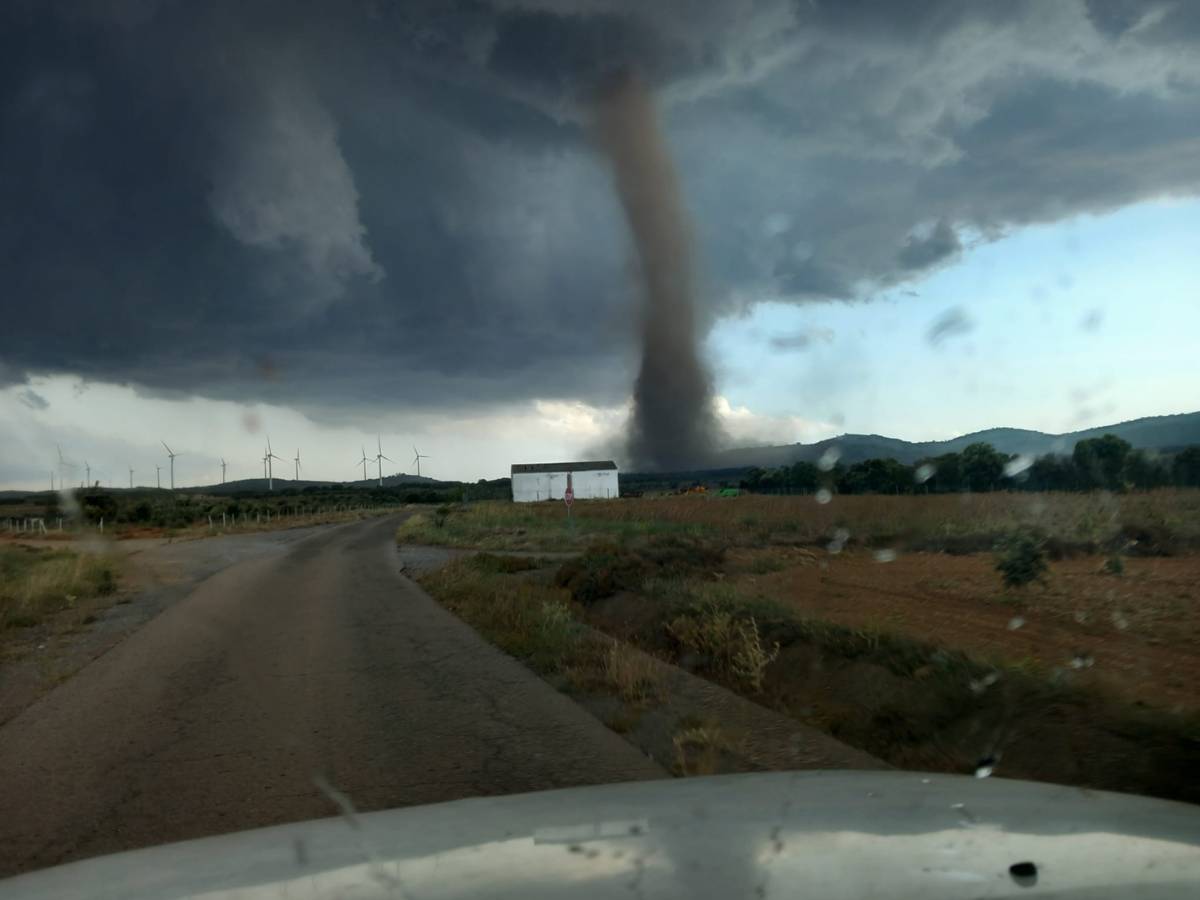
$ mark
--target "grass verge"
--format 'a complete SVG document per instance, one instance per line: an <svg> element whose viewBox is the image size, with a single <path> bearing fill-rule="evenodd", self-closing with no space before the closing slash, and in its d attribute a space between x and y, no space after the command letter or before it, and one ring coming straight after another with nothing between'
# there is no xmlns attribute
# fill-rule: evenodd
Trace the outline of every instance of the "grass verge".
<svg viewBox="0 0 1200 900"><path fill-rule="evenodd" d="M11 545L0 547L0 623L5 628L34 627L55 613L73 608L81 601L114 593L117 586L116 563L106 555L80 553L65 549Z"/></svg>
<svg viewBox="0 0 1200 900"><path fill-rule="evenodd" d="M514 503L495 500L443 507L412 517L401 530L402 541L494 550L579 550L598 539L628 544L667 534L709 539L724 547L825 546L835 539L842 546L960 554L988 552L1009 535L1035 528L1043 534L1049 558L1099 552L1146 556L1176 555L1200 548L1200 489L1163 489L1122 495L1104 493L995 493L900 496L876 495L840 495L823 505L810 496L674 496L576 502L570 519L561 503Z"/></svg>
<svg viewBox="0 0 1200 900"><path fill-rule="evenodd" d="M1074 679L1073 673L1017 660L985 659L883 629L856 628L803 616L797 609L754 594L752 586L724 581L710 546L688 544L677 535L664 535L627 547L603 542L560 565L534 570L534 563L503 563L488 555L461 559L421 579L430 592L492 641L568 691L606 691L621 704L601 718L623 734L636 730L641 713L662 698L641 651L686 669L902 768L968 773L987 765L1003 775L1200 801L1200 788L1188 776L1200 763L1200 723L1195 716L1139 708ZM685 775L725 764L719 722L702 721L675 731L674 768ZM628 643L616 646L606 634Z"/></svg>

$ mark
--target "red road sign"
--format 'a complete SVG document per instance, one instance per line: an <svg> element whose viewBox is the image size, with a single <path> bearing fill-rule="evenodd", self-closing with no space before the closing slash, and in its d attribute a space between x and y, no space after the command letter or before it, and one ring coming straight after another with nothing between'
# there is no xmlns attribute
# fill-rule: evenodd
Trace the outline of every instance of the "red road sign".
<svg viewBox="0 0 1200 900"><path fill-rule="evenodd" d="M564 494L564 502L568 507L573 503L574 495L572 477L571 473L567 473L567 485Z"/></svg>

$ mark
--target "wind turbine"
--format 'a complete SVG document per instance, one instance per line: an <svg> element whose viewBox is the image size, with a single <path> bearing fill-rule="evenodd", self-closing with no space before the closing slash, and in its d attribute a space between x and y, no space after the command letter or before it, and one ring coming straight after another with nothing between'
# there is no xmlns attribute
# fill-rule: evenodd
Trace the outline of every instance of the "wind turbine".
<svg viewBox="0 0 1200 900"><path fill-rule="evenodd" d="M368 476L367 467L369 462L369 458L365 455L365 446L362 446L362 458L359 462L362 464L364 473L364 481L368 480Z"/></svg>
<svg viewBox="0 0 1200 900"><path fill-rule="evenodd" d="M221 457L222 479L222 484L225 484L226 480L226 461Z"/></svg>
<svg viewBox="0 0 1200 900"><path fill-rule="evenodd" d="M157 488L161 490L161 465L156 465L156 480Z"/></svg>
<svg viewBox="0 0 1200 900"><path fill-rule="evenodd" d="M268 490L273 490L273 468L272 459L279 459L283 462L283 459L274 454L270 444L268 435L267 440L267 453L264 458L266 462L267 466Z"/></svg>
<svg viewBox="0 0 1200 900"><path fill-rule="evenodd" d="M295 480L298 481L300 480L300 452L297 447L297 453L294 459L295 467Z"/></svg>
<svg viewBox="0 0 1200 900"><path fill-rule="evenodd" d="M165 444L165 440L161 442L168 453L170 462L170 484L172 492L175 488L174 481L174 473L173 468L174 460L177 455Z"/></svg>
<svg viewBox="0 0 1200 900"><path fill-rule="evenodd" d="M381 439L377 435L377 446L378 448L376 460L378 465L379 488L383 486L382 481L382 461L386 459L391 463L391 459L382 454Z"/></svg>
<svg viewBox="0 0 1200 900"><path fill-rule="evenodd" d="M89 489L91 486L91 473L90 466L86 459L85 460L84 464L86 475L86 485Z"/></svg>
<svg viewBox="0 0 1200 900"><path fill-rule="evenodd" d="M424 458L430 458L429 456L420 454L414 444L413 451L414 449L414 459L417 469L417 477L421 477L420 468L420 460Z"/></svg>
<svg viewBox="0 0 1200 900"><path fill-rule="evenodd" d="M133 487L133 479L134 469L131 467L129 467L129 486L131 490Z"/></svg>

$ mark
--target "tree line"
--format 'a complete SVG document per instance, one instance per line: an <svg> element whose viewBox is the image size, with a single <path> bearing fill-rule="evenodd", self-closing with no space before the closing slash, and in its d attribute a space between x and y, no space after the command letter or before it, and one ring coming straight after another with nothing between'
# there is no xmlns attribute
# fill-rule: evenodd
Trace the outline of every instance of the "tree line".
<svg viewBox="0 0 1200 900"><path fill-rule="evenodd" d="M1136 490L1170 486L1200 487L1200 446L1191 446L1169 456L1133 448L1130 443L1110 433L1101 437L1077 441L1070 456L1050 454L1031 459L1002 453L986 442L973 443L960 452L928 457L908 466L891 458L873 458L847 466L838 463L825 467L807 461L776 468L751 468L742 479L739 487L759 493L813 493L822 489L845 494L889 493L894 494L981 492L1000 490L1053 491Z"/></svg>

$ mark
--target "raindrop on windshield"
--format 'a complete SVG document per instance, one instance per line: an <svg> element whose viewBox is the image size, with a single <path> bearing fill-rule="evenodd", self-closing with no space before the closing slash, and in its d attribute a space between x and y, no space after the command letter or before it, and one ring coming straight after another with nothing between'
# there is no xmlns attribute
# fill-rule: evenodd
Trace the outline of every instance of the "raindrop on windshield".
<svg viewBox="0 0 1200 900"><path fill-rule="evenodd" d="M839 449L831 446L827 448L819 459L817 463L818 468L824 472L829 472L834 468L841 454Z"/></svg>
<svg viewBox="0 0 1200 900"><path fill-rule="evenodd" d="M1034 461L1032 456L1021 454L1004 464L1004 474L1011 478L1024 472L1031 467Z"/></svg>
<svg viewBox="0 0 1200 900"><path fill-rule="evenodd" d="M895 550L886 548L875 551L874 556L874 561L881 563L889 563L893 561L897 558L897 553Z"/></svg>
<svg viewBox="0 0 1200 900"><path fill-rule="evenodd" d="M1017 630L1024 626L1025 622L1024 618L1019 616L1015 616L1008 622L1007 627L1008 630L1013 631Z"/></svg>
<svg viewBox="0 0 1200 900"><path fill-rule="evenodd" d="M832 494L827 488L820 488L815 495L816 501L820 504L824 505L829 503L832 499Z"/></svg>
<svg viewBox="0 0 1200 900"><path fill-rule="evenodd" d="M827 546L827 550L832 554L836 554L841 552L849 538L850 534L848 530L844 528L839 528L835 530L833 538Z"/></svg>
<svg viewBox="0 0 1200 900"><path fill-rule="evenodd" d="M936 473L936 466L926 463L918 466L914 473L914 478L917 483L922 484L928 481Z"/></svg>

